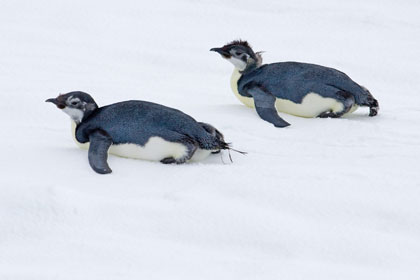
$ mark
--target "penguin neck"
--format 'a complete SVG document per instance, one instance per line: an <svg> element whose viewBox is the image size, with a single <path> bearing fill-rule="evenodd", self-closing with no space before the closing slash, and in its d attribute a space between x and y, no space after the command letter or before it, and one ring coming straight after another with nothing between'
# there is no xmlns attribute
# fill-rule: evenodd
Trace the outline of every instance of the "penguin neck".
<svg viewBox="0 0 420 280"><path fill-rule="evenodd" d="M247 65L244 70L240 71L241 74L246 74L254 70L259 67L258 63L253 60L251 60L251 62L247 64Z"/></svg>
<svg viewBox="0 0 420 280"><path fill-rule="evenodd" d="M76 135L76 130L78 125L72 118L71 120L71 129L72 137L74 141L78 147L84 149L88 149L88 143L81 143L77 140Z"/></svg>
<svg viewBox="0 0 420 280"><path fill-rule="evenodd" d="M98 110L98 107L95 102L94 106L95 104L95 108L86 110L84 113L83 117L81 121L82 122L89 118L92 114Z"/></svg>

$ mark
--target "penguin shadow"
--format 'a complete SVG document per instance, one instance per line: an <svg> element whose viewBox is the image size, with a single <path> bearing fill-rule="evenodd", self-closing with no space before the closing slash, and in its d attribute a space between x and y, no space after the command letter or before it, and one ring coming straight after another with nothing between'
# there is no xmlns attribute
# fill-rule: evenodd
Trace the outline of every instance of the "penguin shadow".
<svg viewBox="0 0 420 280"><path fill-rule="evenodd" d="M151 161L147 160L130 158L122 157L110 154L108 156L108 161L111 167L113 166L124 165L120 168L125 168L132 167L133 164L136 165L140 168L145 168L148 166L153 166L161 168L168 168L172 169L174 168L178 169L191 168L205 166L219 166L230 165L236 162L237 156L233 155L229 155L229 151L222 151L219 153L210 155L206 158L202 160L198 161L187 161L186 163L180 164L173 163L169 164L164 164L158 161Z"/></svg>
<svg viewBox="0 0 420 280"><path fill-rule="evenodd" d="M369 116L369 114L368 112L364 112L361 110L360 112L348 114L343 116L340 118L338 119L341 119L353 121L358 121L363 122L367 121L371 122L372 120L376 120L380 118L381 116L381 114L379 114L373 118Z"/></svg>

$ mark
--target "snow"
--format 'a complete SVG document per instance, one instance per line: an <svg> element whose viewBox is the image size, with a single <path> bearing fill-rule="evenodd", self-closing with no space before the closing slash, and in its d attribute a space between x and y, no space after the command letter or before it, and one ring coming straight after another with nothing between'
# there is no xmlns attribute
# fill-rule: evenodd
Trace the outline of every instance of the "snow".
<svg viewBox="0 0 420 280"><path fill-rule="evenodd" d="M418 279L420 272L420 128L420 25L418 1L291 1L142 1L22 1L2 0L0 4L0 111L2 148L0 186L0 279L185 279ZM91 93L99 105L130 99L148 100L177 108L220 129L236 149L248 151L249 155L232 154L234 163L228 164L228 156L214 156L200 163L175 166L110 156L111 175L96 175L88 165L87 152L76 147L71 138L69 117L43 100L74 89ZM236 38L248 39L255 50L265 50L264 62L300 61L320 64L340 69L368 88L380 103L381 109L378 117L368 118L366 108L342 119L307 119L281 114L292 126L280 130L260 120L254 111L240 104L231 91L229 84L232 66L210 50Z"/></svg>

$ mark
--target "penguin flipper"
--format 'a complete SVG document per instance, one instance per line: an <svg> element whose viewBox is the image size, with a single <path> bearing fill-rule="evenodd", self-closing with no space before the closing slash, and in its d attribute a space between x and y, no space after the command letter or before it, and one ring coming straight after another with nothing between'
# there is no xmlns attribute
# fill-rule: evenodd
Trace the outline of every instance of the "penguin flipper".
<svg viewBox="0 0 420 280"><path fill-rule="evenodd" d="M113 172L108 165L107 161L108 155L108 150L112 143L111 137L105 132L101 130L97 130L89 135L89 139L90 143L88 154L89 163L94 171L100 174L107 174Z"/></svg>
<svg viewBox="0 0 420 280"><path fill-rule="evenodd" d="M253 86L247 90L247 93L253 97L256 110L259 116L264 120L271 123L276 127L286 127L290 125L289 123L284 120L279 116L275 107L276 97L262 89L261 87L257 86Z"/></svg>

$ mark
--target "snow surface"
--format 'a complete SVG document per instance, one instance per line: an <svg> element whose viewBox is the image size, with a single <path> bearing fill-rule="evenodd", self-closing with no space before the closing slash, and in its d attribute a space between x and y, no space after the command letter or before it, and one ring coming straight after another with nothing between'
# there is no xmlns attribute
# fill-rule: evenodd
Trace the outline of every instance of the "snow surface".
<svg viewBox="0 0 420 280"><path fill-rule="evenodd" d="M382 279L420 279L420 69L420 3L416 1L345 1L233 1L23 1L1 0L0 5L0 110L2 147L0 189L0 279L201 279ZM100 105L131 99L147 100L178 108L219 128L235 148L249 152L247 156L233 154L234 164L223 164L219 155L200 163L172 166L110 156L109 163L114 172L106 176L97 175L89 168L86 151L78 149L71 139L68 117L43 100L71 90L81 90L91 93ZM265 62L296 60L338 68L369 89L381 104L379 117L369 118L365 108L344 119L307 119L281 114L293 126L280 130L259 119L254 111L240 104L228 87L232 66L208 50L237 38L248 39L256 50L265 50Z"/></svg>

